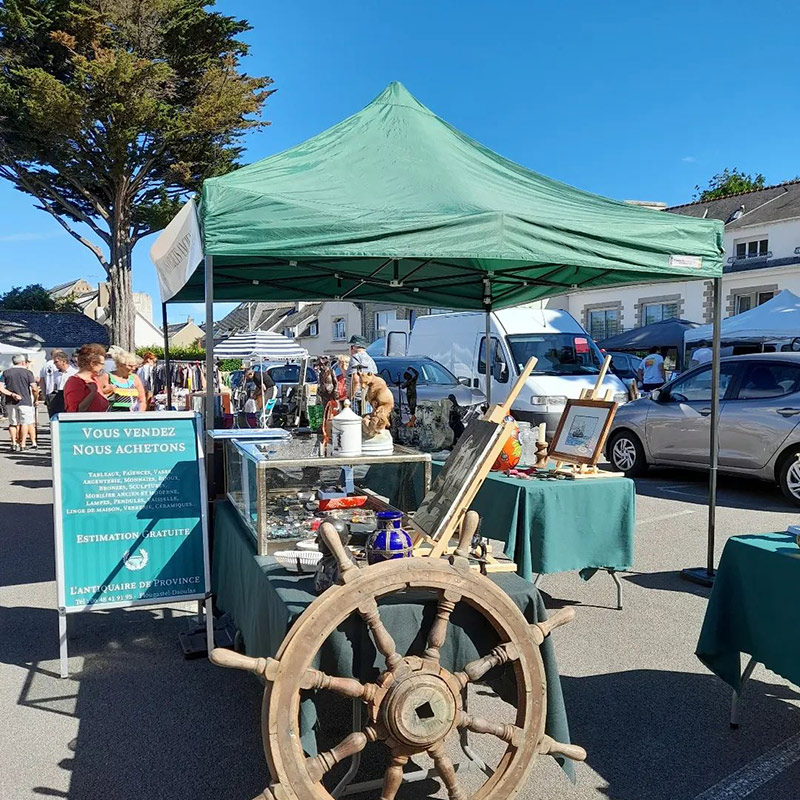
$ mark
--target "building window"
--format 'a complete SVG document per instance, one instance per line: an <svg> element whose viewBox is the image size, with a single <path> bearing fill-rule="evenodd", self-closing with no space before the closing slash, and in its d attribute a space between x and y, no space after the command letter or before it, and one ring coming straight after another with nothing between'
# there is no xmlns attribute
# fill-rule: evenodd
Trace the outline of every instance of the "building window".
<svg viewBox="0 0 800 800"><path fill-rule="evenodd" d="M291 327L287 327L283 329L283 335L289 338L294 338L294 333L292 328Z"/></svg>
<svg viewBox="0 0 800 800"><path fill-rule="evenodd" d="M309 323L306 336L314 337L318 336L318 321L313 321Z"/></svg>
<svg viewBox="0 0 800 800"><path fill-rule="evenodd" d="M768 239L754 239L752 240L737 241L735 244L736 260L742 260L756 258L766 258L769 254Z"/></svg>
<svg viewBox="0 0 800 800"><path fill-rule="evenodd" d="M645 305L643 311L643 324L647 325L666 320L673 319L678 317L678 302L669 302L667 303L654 303Z"/></svg>
<svg viewBox="0 0 800 800"><path fill-rule="evenodd" d="M747 311L772 299L775 295L775 291L757 291L746 293L736 294L734 297L735 302L734 307L734 314L738 314Z"/></svg>
<svg viewBox="0 0 800 800"><path fill-rule="evenodd" d="M587 312L588 329L592 338L596 340L603 340L619 333L619 308L610 308L608 309L593 309Z"/></svg>
<svg viewBox="0 0 800 800"><path fill-rule="evenodd" d="M346 330L346 320L343 318L335 318L332 323L333 333L332 337L334 341L341 341L345 340L347 335Z"/></svg>
<svg viewBox="0 0 800 800"><path fill-rule="evenodd" d="M375 328L376 332L384 332L389 328L390 324L395 322L397 319L397 312L395 309L390 311L379 311L375 313Z"/></svg>

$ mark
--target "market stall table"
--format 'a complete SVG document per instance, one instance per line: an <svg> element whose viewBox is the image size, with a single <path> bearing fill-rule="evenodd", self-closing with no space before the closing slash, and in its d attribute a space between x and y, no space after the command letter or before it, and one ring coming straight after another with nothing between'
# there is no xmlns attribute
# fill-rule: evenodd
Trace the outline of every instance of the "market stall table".
<svg viewBox="0 0 800 800"><path fill-rule="evenodd" d="M229 502L217 502L212 570L212 586L217 608L230 614L242 635L247 655L255 657L274 657L290 627L316 597L313 591L313 575L295 575L278 566L273 557L256 555L255 540ZM361 620L352 616L347 627L343 626L325 642L320 652L320 662L316 666L328 673L367 681L376 678L382 660ZM441 651L442 666L453 668L489 652L497 643L496 635L484 618L462 603L451 616L451 630ZM436 610L436 599L410 593L400 602L381 602L381 614L401 653L420 652L425 645L419 634L427 630ZM551 641L547 638L541 648L547 681L547 704L546 733L562 743L570 741L559 676ZM513 574L497 574L491 578L504 589L531 623L547 617L539 592L530 583ZM311 697L300 704L300 727L302 744L307 754L316 755L317 710ZM515 698L508 696L508 689L514 687L503 667L489 673L488 683L503 697L513 703ZM567 761L563 768L572 776L572 765Z"/></svg>
<svg viewBox="0 0 800 800"><path fill-rule="evenodd" d="M719 563L696 651L698 659L734 689L731 719L732 727L738 726L738 703L743 687L758 662L795 684L800 684L800 551L793 535L786 532L734 536L727 541ZM741 670L741 653L751 655L750 662Z"/></svg>
<svg viewBox="0 0 800 800"><path fill-rule="evenodd" d="M542 575L577 570L587 580L598 569L608 570L617 584L617 606L621 609L621 590L615 572L632 567L635 520L635 483L624 477L595 477L563 480L522 479L491 472L471 505L483 519L482 536L505 543L504 553L516 563L518 574L528 580L538 580ZM400 488L408 482L385 470L372 468L364 482L373 490L389 498L391 503L407 510L415 509L421 500L421 485L416 481L418 497L398 496ZM433 462L434 478L441 468L441 462Z"/></svg>

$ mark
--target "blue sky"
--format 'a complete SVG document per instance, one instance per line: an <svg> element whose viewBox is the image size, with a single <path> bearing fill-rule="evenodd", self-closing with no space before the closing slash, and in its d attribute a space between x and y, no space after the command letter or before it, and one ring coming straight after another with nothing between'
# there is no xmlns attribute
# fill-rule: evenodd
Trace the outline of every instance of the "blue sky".
<svg viewBox="0 0 800 800"><path fill-rule="evenodd" d="M247 140L246 163L289 148L362 108L392 80L398 80L441 117L498 152L530 168L589 191L620 199L647 199L675 204L690 201L695 187L726 166L764 174L770 184L800 175L798 152L800 61L796 56L800 12L795 3L763 1L757 4L728 0L642 4L641 0L479 3L472 0L389 3L346 0L300 3L220 0L218 10L248 19L254 28L246 37L253 47L245 69L273 77L278 92L270 99L264 115L273 125ZM103 279L98 261L27 198L0 181L0 290L37 281L48 287L74 278ZM158 288L145 239L134 254L134 289L150 293L158 305ZM174 306L169 318L202 314L197 307Z"/></svg>

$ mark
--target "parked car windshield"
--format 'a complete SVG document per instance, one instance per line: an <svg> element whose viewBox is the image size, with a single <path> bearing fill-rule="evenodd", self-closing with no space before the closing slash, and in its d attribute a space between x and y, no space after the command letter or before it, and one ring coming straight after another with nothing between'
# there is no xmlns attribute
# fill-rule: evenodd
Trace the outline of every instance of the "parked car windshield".
<svg viewBox="0 0 800 800"><path fill-rule="evenodd" d="M571 334L527 334L511 335L507 338L517 369L521 370L531 357L537 357L537 362L532 374L557 375L575 375L598 374L603 360L598 347L588 336Z"/></svg>
<svg viewBox="0 0 800 800"><path fill-rule="evenodd" d="M300 367L296 364L287 364L287 365L268 367L267 370L275 383L298 383ZM314 370L309 367L306 371L306 381L313 383L317 381L317 376Z"/></svg>
<svg viewBox="0 0 800 800"><path fill-rule="evenodd" d="M405 381L403 374L410 366L419 373L417 385L432 385L453 386L458 384L457 378L438 362L408 359L379 359L375 359L380 374L389 384L396 385Z"/></svg>

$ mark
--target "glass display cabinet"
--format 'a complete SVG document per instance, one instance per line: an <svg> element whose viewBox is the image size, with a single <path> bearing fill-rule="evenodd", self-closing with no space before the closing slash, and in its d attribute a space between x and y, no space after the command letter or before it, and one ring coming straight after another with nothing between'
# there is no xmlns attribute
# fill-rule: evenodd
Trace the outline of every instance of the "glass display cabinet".
<svg viewBox="0 0 800 800"><path fill-rule="evenodd" d="M354 492L367 495L364 516L377 509L391 507L364 483L369 468L380 465L383 473L391 474L398 496L403 494L403 484L409 484L412 496L416 470L422 470L423 495L429 489L431 480L431 455L395 445L393 454L350 457L320 457L318 438L313 437L279 440L268 440L227 438L224 442L225 493L256 541L258 555L270 555L279 550L291 549L296 542L312 536L311 519L319 515L317 489L343 485L343 479L352 477ZM343 475L342 468L348 468L348 473Z"/></svg>

